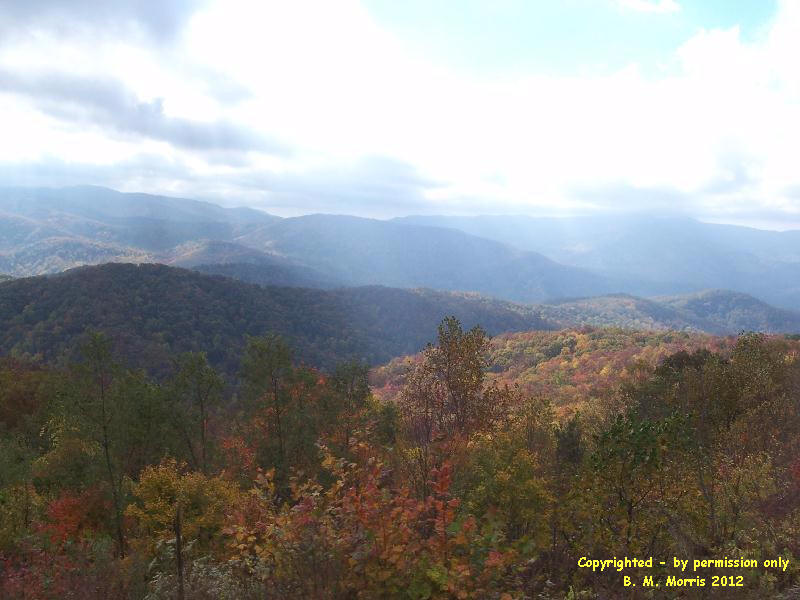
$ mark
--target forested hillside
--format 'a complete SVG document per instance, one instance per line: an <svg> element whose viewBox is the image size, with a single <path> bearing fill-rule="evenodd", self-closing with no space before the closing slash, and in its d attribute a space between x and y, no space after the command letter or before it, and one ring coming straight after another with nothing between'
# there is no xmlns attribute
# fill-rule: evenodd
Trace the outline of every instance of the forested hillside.
<svg viewBox="0 0 800 600"><path fill-rule="evenodd" d="M108 333L117 352L136 366L165 370L176 352L206 351L212 364L229 373L235 373L246 335L260 335L272 331L286 336L295 346L298 360L325 369L347 358L360 358L374 364L420 350L431 338L431 332L443 314L455 314L469 324L483 323L493 333L551 327L532 308L468 295L380 288L355 288L332 291L281 287L261 287L226 278L158 265L109 264L95 267L83 267L59 275L11 280L0 285L0 353L52 362L76 357L76 340L88 327Z"/></svg>
<svg viewBox="0 0 800 600"><path fill-rule="evenodd" d="M76 362L56 369L5 359L0 368L0 595L10 598L110 600L191 598L348 600L352 598L488 599L625 598L624 575L641 582L646 574L660 584L642 598L676 598L666 579L682 573L672 565L673 556L690 561L728 557L760 562L734 570L742 585L725 588L725 598L792 598L800 584L797 508L800 497L799 341L753 334L732 338L587 329L501 336L491 341L479 327L465 330L455 318L440 323L435 342L413 361L376 371L381 393L371 395L364 364L341 364L327 374L297 364L288 345L274 334L249 339L238 360L240 377L227 382L200 353L178 354L167 376L156 381L120 362L103 334L85 335ZM578 566L585 557L654 557L654 567L595 570ZM730 569L703 565L689 574L708 583L678 591L686 599L717 597L711 577L731 574ZM763 567L762 559L779 557L787 566Z"/></svg>
<svg viewBox="0 0 800 600"><path fill-rule="evenodd" d="M701 333L640 331L602 327L584 327L555 331L508 333L493 337L486 350L487 378L500 384L519 388L526 396L548 398L560 415L598 410L598 402L607 402L624 382L630 383L659 364L666 357L680 351L694 352L701 349L725 353L735 344L736 337L719 337ZM406 382L409 371L424 358L419 354L411 357L400 357L372 370L370 380L377 395L385 400L396 400Z"/></svg>
<svg viewBox="0 0 800 600"><path fill-rule="evenodd" d="M795 310L780 309L769 305L749 295L721 290L708 290L702 292L675 297L657 298L657 301L682 313L695 315L704 323L717 325L719 331L734 332L745 331L780 332L800 332L800 314ZM715 331L710 327L703 327L707 331Z"/></svg>
<svg viewBox="0 0 800 600"><path fill-rule="evenodd" d="M287 263L287 261L276 261L271 263L266 261L248 263L238 262L185 265L193 270L206 274L219 275L264 286L284 286L295 287L330 288L339 287L341 283L331 277L311 268Z"/></svg>
<svg viewBox="0 0 800 600"><path fill-rule="evenodd" d="M723 335L751 331L770 333L785 333L800 332L800 312L776 308L748 295L724 290L708 290L701 292L677 296L644 298L623 294L617 294L555 301L544 304L529 305L527 309L518 306L516 310L527 312L538 312L545 320L559 328L585 325L646 330L669 330L703 332ZM192 268L200 272L223 275L256 284L328 288L338 287L335 282L315 270L280 265L243 263L200 265ZM465 295L477 301L481 296L474 293ZM484 297L484 302L497 305L496 301Z"/></svg>
<svg viewBox="0 0 800 600"><path fill-rule="evenodd" d="M672 307L654 300L623 294L617 294L588 298L568 299L543 306L543 310L554 320L564 326L588 325L606 327L624 327L636 329L705 331L707 327L712 326L715 333L719 333L718 329L712 324L704 321L696 316L686 312L681 312Z"/></svg>
<svg viewBox="0 0 800 600"><path fill-rule="evenodd" d="M719 334L734 334L746 331L759 331L769 333L785 333L800 332L800 312L776 308L748 295L724 290L707 290L702 292L670 297L641 298L623 294L566 300L538 306L539 310L546 318L563 326L586 325L620 327L635 329L698 331Z"/></svg>

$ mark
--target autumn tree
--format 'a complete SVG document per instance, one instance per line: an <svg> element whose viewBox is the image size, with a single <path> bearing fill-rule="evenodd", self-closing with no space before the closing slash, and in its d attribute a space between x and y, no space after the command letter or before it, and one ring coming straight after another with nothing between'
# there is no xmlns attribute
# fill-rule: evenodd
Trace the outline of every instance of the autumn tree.
<svg viewBox="0 0 800 600"><path fill-rule="evenodd" d="M329 391L321 374L309 368L293 366L291 349L280 336L268 335L263 337L249 338L242 363L242 374L245 396L248 402L248 420L244 429L258 431L259 435L250 435L256 440L258 459L261 466L275 469L278 486L282 497L286 496L292 469L310 473L319 469L319 452L316 445L329 416L325 412L326 396Z"/></svg>
<svg viewBox="0 0 800 600"><path fill-rule="evenodd" d="M136 531L139 537L138 544L146 546L145 550L150 557L154 556L158 543L174 538L174 525L176 514L180 511L182 523L182 533L187 543L196 542L195 550L200 553L222 550L220 532L224 525L227 514L239 499L239 491L234 484L220 476L208 476L196 471L190 471L174 459L166 459L157 465L149 466L144 469L132 491L134 502L127 507L126 515L136 520Z"/></svg>
<svg viewBox="0 0 800 600"><path fill-rule="evenodd" d="M124 529L122 521L127 492L127 483L145 466L157 461L168 452L167 415L161 392L143 373L123 369L112 357L110 340L102 333L90 332L83 346L84 361L75 367L71 376L53 391L55 397L54 410L46 428L50 441L50 448L38 462L39 471L55 484L65 479L72 482L77 492L102 480L110 497L114 535L120 556L124 556L126 548Z"/></svg>
<svg viewBox="0 0 800 600"><path fill-rule="evenodd" d="M209 431L209 422L210 412L219 405L224 387L223 379L209 363L205 353L185 353L176 360L176 372L167 390L171 403L173 422L184 444L190 461L195 469L208 473L210 448Z"/></svg>
<svg viewBox="0 0 800 600"><path fill-rule="evenodd" d="M338 446L340 450L347 451L355 431L359 426L364 424L364 418L370 393L368 378L369 368L366 364L356 361L349 361L338 364L326 379L325 384L328 392L323 395L321 428L330 430L328 434L329 440Z"/></svg>
<svg viewBox="0 0 800 600"><path fill-rule="evenodd" d="M277 468L284 471L286 463L286 437L284 417L288 403L287 384L292 371L292 357L290 348L280 336L269 335L262 337L248 337L241 370L246 397L251 405L263 405L268 412L270 436L275 438L275 460Z"/></svg>
<svg viewBox="0 0 800 600"><path fill-rule="evenodd" d="M83 348L83 352L86 360L82 370L86 385L82 410L90 434L99 442L102 452L107 484L111 493L114 513L114 524L120 557L125 555L125 539L122 522L123 508L122 473L119 465L115 459L115 447L118 441L115 435L121 411L113 385L115 378L119 373L119 369L112 359L109 339L98 332L91 332Z"/></svg>
<svg viewBox="0 0 800 600"><path fill-rule="evenodd" d="M427 480L431 471L441 466L448 445L477 431L488 429L506 411L510 394L509 390L485 385L486 357L489 339L484 330L477 325L465 333L456 317L446 317L438 327L438 344L428 345L422 354L421 360L408 375L400 400L406 438L410 444L406 456L416 475L418 490L427 494Z"/></svg>

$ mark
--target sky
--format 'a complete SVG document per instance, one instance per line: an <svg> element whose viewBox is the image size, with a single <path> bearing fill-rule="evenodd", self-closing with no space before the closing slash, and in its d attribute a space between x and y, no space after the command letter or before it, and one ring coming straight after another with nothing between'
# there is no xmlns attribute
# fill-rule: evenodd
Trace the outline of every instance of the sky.
<svg viewBox="0 0 800 600"><path fill-rule="evenodd" d="M324 211L382 218L411 214L525 214L537 216L622 213L679 214L706 220L777 229L800 228L800 73L800 0L452 0L190 1L137 0L5 0L0 17L0 185L59 186L85 184L208 200L229 206L253 206L284 217Z"/></svg>

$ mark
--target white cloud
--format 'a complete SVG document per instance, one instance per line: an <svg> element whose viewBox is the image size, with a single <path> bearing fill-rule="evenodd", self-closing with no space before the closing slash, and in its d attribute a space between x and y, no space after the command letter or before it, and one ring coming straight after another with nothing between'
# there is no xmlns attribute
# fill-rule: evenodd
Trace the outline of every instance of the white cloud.
<svg viewBox="0 0 800 600"><path fill-rule="evenodd" d="M617 0L617 4L622 8L638 12L659 13L672 13L680 11L681 7L675 0L660 0L656 1L650 0Z"/></svg>

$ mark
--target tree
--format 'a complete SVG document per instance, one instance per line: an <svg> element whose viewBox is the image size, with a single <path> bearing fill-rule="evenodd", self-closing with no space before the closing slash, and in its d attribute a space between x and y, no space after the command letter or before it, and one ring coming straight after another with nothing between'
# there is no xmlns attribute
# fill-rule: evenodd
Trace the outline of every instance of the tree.
<svg viewBox="0 0 800 600"><path fill-rule="evenodd" d="M334 406L330 416L338 426L342 446L347 449L359 415L364 409L370 394L368 378L369 369L368 365L355 361L338 364L329 380L333 398Z"/></svg>
<svg viewBox="0 0 800 600"><path fill-rule="evenodd" d="M222 551L221 532L229 512L239 499L239 491L235 484L219 476L208 476L198 472L185 472L185 466L172 459L166 459L157 465L146 467L142 472L137 483L133 488L133 495L136 501L127 507L126 515L135 519L140 545L148 546L145 550L150 557L155 554L158 543L173 539L176 527L176 515L180 513L180 528L185 543L194 542L198 552Z"/></svg>
<svg viewBox="0 0 800 600"><path fill-rule="evenodd" d="M255 428L261 434L253 437L257 440L257 456L262 466L275 469L278 488L282 498L287 497L290 473L293 468L310 472L319 468L319 454L316 446L324 418L324 397L327 392L323 377L312 369L292 366L290 349L283 339L273 334L258 338L249 338L242 364L245 394L249 404L247 429Z"/></svg>
<svg viewBox="0 0 800 600"><path fill-rule="evenodd" d="M415 475L417 490L425 496L428 492L428 479L433 469L439 468L457 440L465 438L478 431L489 429L496 420L505 413L511 394L510 390L484 385L486 365L485 357L489 340L484 330L477 326L465 333L456 317L446 317L438 327L438 342L436 346L429 344L424 351L421 360L408 375L400 400L406 439L410 446L404 454Z"/></svg>
<svg viewBox="0 0 800 600"><path fill-rule="evenodd" d="M120 557L125 557L125 540L122 522L122 473L113 457L115 440L114 432L117 418L120 411L112 385L119 370L112 360L109 339L98 332L91 332L83 348L83 353L86 360L83 371L87 386L83 411L92 432L99 442L102 449L107 481L112 497L114 516L114 524Z"/></svg>
<svg viewBox="0 0 800 600"><path fill-rule="evenodd" d="M670 516L686 508L681 504L687 494L686 487L674 484L687 478L685 451L687 444L688 416L676 413L659 420L643 419L632 410L623 415L619 415L595 438L595 448L590 462L595 474L595 496L600 499L603 510L596 533L596 539L603 539L606 532L612 536L607 541L613 552L624 552L630 555L654 553L660 549L653 545L660 540L669 523Z"/></svg>
<svg viewBox="0 0 800 600"><path fill-rule="evenodd" d="M57 484L63 480L69 481L77 493L103 480L110 498L112 529L119 555L125 556L126 545L122 518L128 481L135 477L143 467L157 461L168 452L166 431L167 419L162 392L141 373L124 370L112 358L109 339L101 333L90 331L82 347L84 361L74 367L72 374L55 392L58 399L52 416L47 425L51 441L50 450L37 462Z"/></svg>
<svg viewBox="0 0 800 600"><path fill-rule="evenodd" d="M209 450L208 428L209 412L220 403L224 386L222 378L209 364L205 353L185 353L176 360L177 371L168 389L173 411L173 422L185 444L191 464L196 469L208 474Z"/></svg>
<svg viewBox="0 0 800 600"><path fill-rule="evenodd" d="M246 396L251 404L264 405L267 409L270 422L270 433L276 437L276 466L282 474L286 472L286 448L284 418L289 399L287 392L287 381L293 371L291 350L281 336L271 334L263 337L248 337L241 370Z"/></svg>

